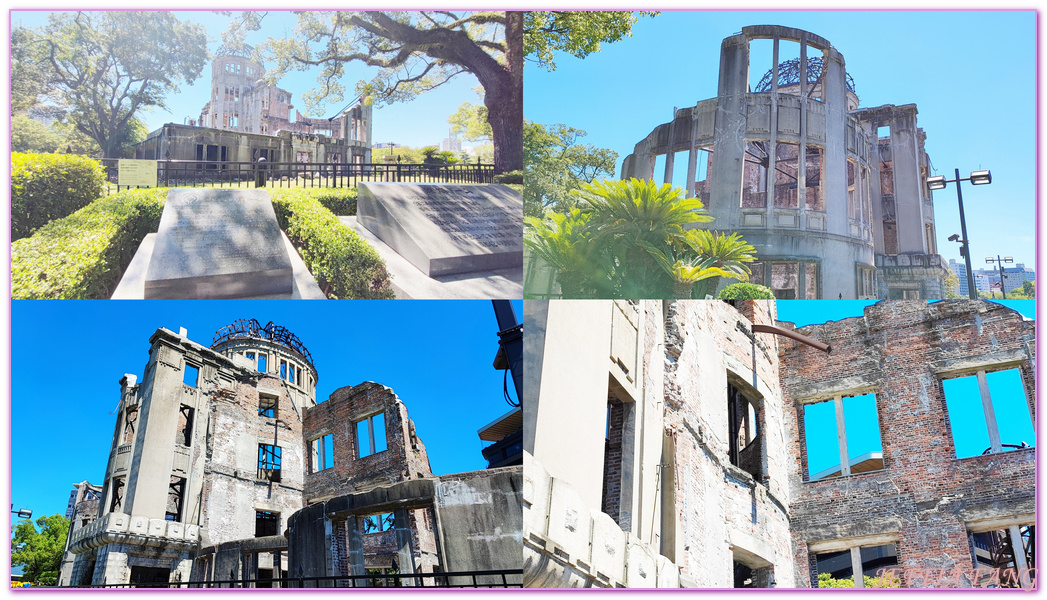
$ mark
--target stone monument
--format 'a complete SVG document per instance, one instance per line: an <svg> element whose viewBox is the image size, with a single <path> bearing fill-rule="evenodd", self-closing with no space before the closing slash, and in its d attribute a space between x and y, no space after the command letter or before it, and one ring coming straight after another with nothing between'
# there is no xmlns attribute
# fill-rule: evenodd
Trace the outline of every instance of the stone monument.
<svg viewBox="0 0 1047 600"><path fill-rule="evenodd" d="M144 299L214 299L292 293L292 267L272 205L265 190L175 189L168 194L145 279Z"/></svg>
<svg viewBox="0 0 1047 600"><path fill-rule="evenodd" d="M358 188L357 221L430 277L522 267L522 195L503 185L473 185L425 183L361 183Z"/></svg>

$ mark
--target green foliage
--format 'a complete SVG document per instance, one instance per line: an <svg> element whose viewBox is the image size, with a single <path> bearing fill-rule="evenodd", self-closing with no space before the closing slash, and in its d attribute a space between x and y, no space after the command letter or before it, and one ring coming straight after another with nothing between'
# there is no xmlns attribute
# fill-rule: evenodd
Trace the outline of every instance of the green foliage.
<svg viewBox="0 0 1047 600"><path fill-rule="evenodd" d="M494 142L494 160L496 173L521 168L519 124L522 120L522 57L519 51L523 15L512 11L301 11L292 34L269 39L260 49L260 58L273 65L266 77L275 82L289 70L308 70L319 67L318 87L302 96L311 112L318 113L329 103L340 102L344 96L345 65L354 61L378 69L371 81L358 81L355 92L376 105L410 100L441 85L462 72L474 75L485 92L485 104ZM246 31L257 30L261 19L258 13L247 12L223 34L223 42L234 47L243 46Z"/></svg>
<svg viewBox="0 0 1047 600"><path fill-rule="evenodd" d="M105 172L97 161L79 156L52 154L29 154L16 152L11 155L11 216L12 240L22 239L54 219L63 218L82 208L101 196L105 180Z"/></svg>
<svg viewBox="0 0 1047 600"><path fill-rule="evenodd" d="M38 153L53 153L63 148L62 143L62 137L51 128L44 124L23 114L12 116L11 125L11 152Z"/></svg>
<svg viewBox="0 0 1047 600"><path fill-rule="evenodd" d="M775 297L771 289L762 285L744 282L727 285L718 295L718 298L722 300L768 299L774 299Z"/></svg>
<svg viewBox="0 0 1047 600"><path fill-rule="evenodd" d="M52 221L30 237L12 242L12 298L17 299L105 299L109 297L145 235L157 230L167 189L162 189L124 191L93 202L68 217Z"/></svg>
<svg viewBox="0 0 1047 600"><path fill-rule="evenodd" d="M170 11L104 11L100 12L56 12L50 14L48 24L40 29L24 29L19 38L19 43L35 49L38 55L48 57L35 63L46 69L50 97L68 111L70 120L78 131L96 141L106 157L115 157L140 134L132 121L142 109L155 106L164 107L164 97L171 92L177 92L181 82L191 83L201 74L207 58L207 33L202 26L182 23Z"/></svg>
<svg viewBox="0 0 1047 600"><path fill-rule="evenodd" d="M1035 297L1035 281L1029 281L1027 280L1022 282L1022 289L1023 293L1026 297L1031 299Z"/></svg>
<svg viewBox="0 0 1047 600"><path fill-rule="evenodd" d="M950 270L945 278L943 283L946 299L957 299L966 297L966 295L961 295L961 292L966 292L966 290L959 290L960 281L957 274Z"/></svg>
<svg viewBox="0 0 1047 600"><path fill-rule="evenodd" d="M561 51L580 59L601 50L601 43L612 43L631 36L631 29L640 16L656 16L658 11L565 11L561 12L539 11L524 12L523 33L523 50L525 57L550 71L555 70L554 51Z"/></svg>
<svg viewBox="0 0 1047 600"><path fill-rule="evenodd" d="M317 197L328 190L276 189L269 192L280 225L299 252L306 265L329 298L336 299L380 299L393 298L389 277L384 262L372 248L350 228L340 223L335 215L323 206Z"/></svg>
<svg viewBox="0 0 1047 600"><path fill-rule="evenodd" d="M11 543L12 547L11 563L12 567L23 566L23 581L29 581L41 585L54 585L64 550L70 522L61 514L36 518L36 523L40 530L30 520L23 520L16 525Z"/></svg>
<svg viewBox="0 0 1047 600"><path fill-rule="evenodd" d="M882 589L887 588L901 588L901 580L899 576L895 575L888 570L883 577L875 577L863 575L865 588L873 589L878 588ZM854 588L854 578L840 579L833 579L829 573L820 573L818 579L818 588Z"/></svg>
<svg viewBox="0 0 1047 600"><path fill-rule="evenodd" d="M748 268L744 265L755 260L754 248L735 234L727 235L701 230L687 230L692 225L713 221L697 198L684 198L682 189L645 180L632 179L628 181L605 181L584 185L575 192L578 206L564 213L549 212L544 219L526 216L524 242L530 250L556 270L564 298L699 298L715 288L719 278L748 279Z"/></svg>
<svg viewBox="0 0 1047 600"><path fill-rule="evenodd" d="M547 126L525 121L523 137L525 186L524 193L524 215L539 217L549 211L566 212L575 206L576 199L571 192L601 176L614 177L617 153L611 150L579 143L579 139L586 136L587 132L559 124Z"/></svg>
<svg viewBox="0 0 1047 600"><path fill-rule="evenodd" d="M523 185L523 172L519 170L500 174L493 177L493 182L497 184L508 184Z"/></svg>
<svg viewBox="0 0 1047 600"><path fill-rule="evenodd" d="M458 110L447 119L453 132L460 134L463 139L470 140L490 139L493 134L488 118L486 106L465 102L459 106Z"/></svg>
<svg viewBox="0 0 1047 600"><path fill-rule="evenodd" d="M357 188L322 188L310 191L316 195L316 200L336 216L355 216L357 209Z"/></svg>

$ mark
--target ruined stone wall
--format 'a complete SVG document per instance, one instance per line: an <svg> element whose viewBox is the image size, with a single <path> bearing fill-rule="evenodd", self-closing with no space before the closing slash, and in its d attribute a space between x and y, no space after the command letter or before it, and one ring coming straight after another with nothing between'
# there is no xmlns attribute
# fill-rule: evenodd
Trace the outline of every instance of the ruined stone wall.
<svg viewBox="0 0 1047 600"><path fill-rule="evenodd" d="M829 355L786 339L781 342L782 384L789 408L784 415L788 444L792 518L798 586L811 585L807 572L814 559L808 545L840 541L840 547L895 543L901 569L971 569L973 565L967 537L968 526L1033 517L1034 507L1035 449L1028 449L957 459L943 389L942 379L1003 367L1019 367L1028 398L1034 398L1034 326L1014 311L992 303L976 301L933 302L882 302L865 309L865 316L801 328L801 332L834 345ZM835 396L874 392L884 460L883 470L807 482L802 404ZM866 544L862 540L888 540ZM1034 402L1029 407L1035 419Z"/></svg>
<svg viewBox="0 0 1047 600"><path fill-rule="evenodd" d="M738 310L726 302L673 302L665 319L664 352L665 427L673 442L675 461L671 480L676 484L673 507L663 506L662 510L674 510L678 526L675 557L665 552L698 587L733 587L733 562L740 562L752 568L772 568L778 586L789 587L794 580L789 526L786 464L779 460L784 451L780 386L778 382L777 341L773 335L756 334L756 387L752 387L752 343L737 325L751 330L752 320L768 325L774 318L773 303L747 302ZM753 442L759 445L762 477L756 478L730 463L728 433L728 382L758 404L759 436Z"/></svg>
<svg viewBox="0 0 1047 600"><path fill-rule="evenodd" d="M425 447L417 433L404 405L390 388L373 382L365 382L356 386L343 387L332 393L327 401L305 411L304 424L304 447L307 451L311 441L327 434L333 435L334 465L331 469L306 474L305 496L308 503L351 492L362 491L378 486L416 478L431 477L432 473ZM356 423L379 413L385 414L386 450L360 457Z"/></svg>

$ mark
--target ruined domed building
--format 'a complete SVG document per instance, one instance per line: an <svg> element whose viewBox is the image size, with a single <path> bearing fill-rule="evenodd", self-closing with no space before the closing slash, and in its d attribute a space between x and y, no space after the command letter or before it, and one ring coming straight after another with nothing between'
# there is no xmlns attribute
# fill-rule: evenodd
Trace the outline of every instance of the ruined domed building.
<svg viewBox="0 0 1047 600"><path fill-rule="evenodd" d="M915 104L861 107L842 54L823 38L802 30L778 26L750 26L722 41L717 97L675 111L675 120L656 127L622 163L621 178L657 179L685 187L688 195L700 197L714 221L702 227L739 233L756 248L758 261L752 265L751 282L769 286L782 299L844 299L867 298L914 299L944 298L947 269L936 249L933 203L926 185L930 160L924 150L925 133L917 125ZM771 64L754 64L750 51L753 40L771 40ZM672 181L676 161L687 160L687 181ZM755 87L750 89L750 72L767 72ZM655 161L663 156L664 173L655 173Z"/></svg>
<svg viewBox="0 0 1047 600"><path fill-rule="evenodd" d="M377 581L392 585L396 578L368 580L364 576L519 570L520 548L520 466L434 476L425 448L404 404L391 388L369 381L335 390L327 401L317 404L315 394L319 375L308 350L298 337L283 327L241 319L217 332L210 347L189 340L187 332L158 329L150 339L149 358L141 381L133 374L124 375L110 455L94 519L72 529L67 548L74 556L71 569L63 569L61 585L87 585L188 583L226 587L275 587L286 577L310 578L304 586L354 585L345 581L314 579L339 575L356 576L357 587ZM455 577L402 578L401 585L457 585Z"/></svg>

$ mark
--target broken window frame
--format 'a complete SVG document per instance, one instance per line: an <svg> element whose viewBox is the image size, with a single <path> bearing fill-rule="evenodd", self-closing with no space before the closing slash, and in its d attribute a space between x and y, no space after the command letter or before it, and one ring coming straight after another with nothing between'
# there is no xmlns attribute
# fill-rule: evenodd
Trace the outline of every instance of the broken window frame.
<svg viewBox="0 0 1047 600"><path fill-rule="evenodd" d="M186 478L174 476L172 475L170 479L165 516L166 521L182 522L183 518Z"/></svg>
<svg viewBox="0 0 1047 600"><path fill-rule="evenodd" d="M762 408L757 400L751 399L752 394L729 379L727 387L728 460L731 465L746 472L756 481L763 481L765 457L763 438L759 437L763 431ZM752 460L745 461L743 454L749 448L756 448L748 453L756 453L755 466ZM745 408L741 415L737 414L740 402L744 400ZM742 465L747 462L753 471ZM743 445L739 436L743 436L745 441Z"/></svg>
<svg viewBox="0 0 1047 600"><path fill-rule="evenodd" d="M318 437L310 441L310 472L314 473L333 468L335 464L335 460L333 444L333 434L329 433Z"/></svg>
<svg viewBox="0 0 1047 600"><path fill-rule="evenodd" d="M176 432L176 444L186 447L191 447L192 443L193 429L193 424L195 413L195 409L189 405L181 404L179 410L179 428Z"/></svg>
<svg viewBox="0 0 1047 600"><path fill-rule="evenodd" d="M1035 527L1032 520L1026 523L1018 522L988 529L971 525L967 526L968 540L973 566L975 570L972 583L976 588L995 587L1001 588L1030 587L1035 583L1035 552L1032 546L1035 535ZM983 548L990 554L988 563L980 560L977 550L982 547L975 538L980 536L989 536L988 544ZM1002 563L998 560L1005 557L995 555L994 548L989 545L996 545L1001 555L1009 548L1011 549L1010 562ZM1022 548L1021 554L1013 552L1016 545ZM1026 535L1031 543L1026 544Z"/></svg>
<svg viewBox="0 0 1047 600"><path fill-rule="evenodd" d="M124 412L124 422L122 430L122 441L120 445L126 445L133 444L135 436L137 420L138 419L139 407L137 405L127 407Z"/></svg>
<svg viewBox="0 0 1047 600"><path fill-rule="evenodd" d="M838 392L833 397L801 402L798 407L798 416L799 422L804 424L801 440L804 452L803 469L804 483L811 483L858 475L886 470L888 466L883 453L883 432L879 422L881 412L879 408L879 399L877 391L871 390L861 391ZM851 458L848 452L846 428L846 417L844 409L844 399L871 396L876 414L876 425L880 444L881 464L880 468L863 471L856 473L851 472ZM805 416L807 407L832 402L836 423L836 432L838 440L839 464L840 475L827 475L813 480L810 469L810 461L808 441L809 432L807 430Z"/></svg>
<svg viewBox="0 0 1047 600"><path fill-rule="evenodd" d="M281 480L281 463L282 447L264 443L258 443L258 464L257 479L279 484Z"/></svg>
<svg viewBox="0 0 1047 600"><path fill-rule="evenodd" d="M851 578L854 582L854 588L865 588L864 576L867 570L876 567L875 575L868 575L873 578L888 576L893 579L899 576L901 571L898 559L900 554L897 539L881 539L856 540L852 543L842 547L828 548L818 551L814 545L809 547L809 556L813 556L811 588L818 588L820 571L818 567L818 556L833 554L849 553L850 559ZM884 548L885 547L894 547L894 563L893 568L884 565L869 567L865 567L866 562L874 562L876 558L862 558L862 549ZM848 578L844 577L839 580L845 580Z"/></svg>
<svg viewBox="0 0 1047 600"><path fill-rule="evenodd" d="M109 512L121 512L126 488L126 477L113 477L110 482L110 507Z"/></svg>
<svg viewBox="0 0 1047 600"><path fill-rule="evenodd" d="M259 393L258 410L258 416L266 418L277 418L279 410L279 397L271 394Z"/></svg>
<svg viewBox="0 0 1047 600"><path fill-rule="evenodd" d="M387 431L385 419L385 411L376 413L355 421L353 429L356 435L357 449L356 458L362 458L383 452L388 450L388 444ZM366 448L365 452L365 445L361 439L361 426L365 421L368 434ZM382 435L378 436L375 432L375 417L380 418L382 423ZM378 450L380 439L381 443L382 449Z"/></svg>
<svg viewBox="0 0 1047 600"><path fill-rule="evenodd" d="M390 512L388 513L377 513L361 517L361 525L362 531L365 535L370 534L377 534L392 531L395 527L395 513Z"/></svg>
<svg viewBox="0 0 1047 600"><path fill-rule="evenodd" d="M954 456L956 460L960 460L982 456L990 456L1025 449L1011 444L1004 445L1002 441L998 422L995 415L996 408L993 402L987 375L994 373L1001 373L1013 370L1017 372L1024 397L1029 419L1035 436L1035 421L1033 417L1033 409L1029 399L1029 393L1023 368L1017 365L999 365L982 368L972 373L968 372L942 376L939 382L942 395L942 401L954 448ZM945 389L945 381L962 379L973 376L977 378L979 388L982 412L990 443L990 447L980 455L958 456L956 445L956 432L952 424L954 416L960 418L959 414L950 413L949 402ZM1032 445L1028 448L1035 448L1036 441L1034 436Z"/></svg>
<svg viewBox="0 0 1047 600"><path fill-rule="evenodd" d="M280 530L281 516L279 512L256 508L255 527L255 532L254 537L266 537L280 534Z"/></svg>

